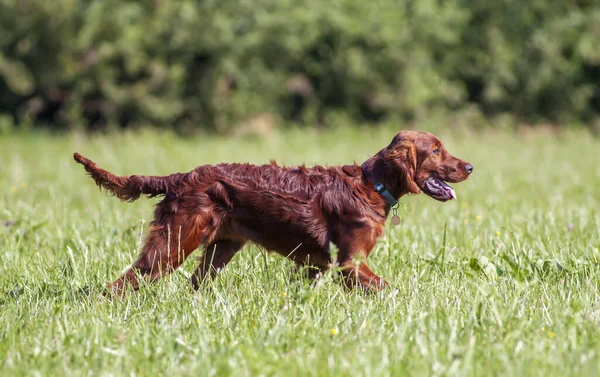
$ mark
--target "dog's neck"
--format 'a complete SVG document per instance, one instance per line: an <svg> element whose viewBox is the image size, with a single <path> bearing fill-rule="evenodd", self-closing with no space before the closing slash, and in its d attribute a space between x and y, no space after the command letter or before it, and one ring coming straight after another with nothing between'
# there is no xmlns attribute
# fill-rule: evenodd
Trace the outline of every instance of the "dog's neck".
<svg viewBox="0 0 600 377"><path fill-rule="evenodd" d="M389 169L387 169L383 158L378 154L365 161L361 166L363 174L373 185L376 190L386 199L386 202L389 206L393 204L390 199L386 198L384 194L382 194L384 188L396 201L402 196L408 193L408 191L405 185L401 185L396 176L394 176L388 173ZM377 189L376 185L383 185L383 188Z"/></svg>

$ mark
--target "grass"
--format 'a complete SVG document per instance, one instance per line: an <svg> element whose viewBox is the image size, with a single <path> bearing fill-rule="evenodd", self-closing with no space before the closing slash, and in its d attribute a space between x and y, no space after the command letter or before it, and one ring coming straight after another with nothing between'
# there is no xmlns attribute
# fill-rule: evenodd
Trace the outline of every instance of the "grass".
<svg viewBox="0 0 600 377"><path fill-rule="evenodd" d="M226 161L267 162L270 157L289 164L312 162L335 164L362 161L390 142L394 129L343 129L319 134L288 130L265 139L177 138L169 134L141 133L90 137L78 134L59 137L42 134L2 136L0 149L0 376L158 376L361 376L442 375L567 376L600 374L600 254L600 166L598 160L600 141L583 132L520 135L496 132L477 133L439 132L450 152L473 163L476 171L468 181L454 186L460 200L442 204L424 196L402 198L400 212L404 222L398 228L390 225L370 259L370 267L393 285L378 296L345 291L329 276L312 285L291 273L292 263L251 246L238 255L215 282L196 293L188 289L187 277L197 262L190 259L179 272L120 301L108 301L96 297L106 283L117 277L136 255L142 232L151 219L153 199L126 204L101 194L70 155L77 150L117 174L161 174L189 170L199 164Z"/></svg>

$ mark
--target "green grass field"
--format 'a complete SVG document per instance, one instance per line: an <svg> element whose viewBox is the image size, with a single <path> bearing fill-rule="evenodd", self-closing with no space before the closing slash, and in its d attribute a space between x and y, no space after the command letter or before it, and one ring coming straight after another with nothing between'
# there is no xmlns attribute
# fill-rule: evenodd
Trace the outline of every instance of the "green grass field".
<svg viewBox="0 0 600 377"><path fill-rule="evenodd" d="M452 132L438 133L451 153L473 163L476 171L468 181L454 185L459 200L442 204L423 195L401 198L402 226L389 227L369 260L373 270L390 282L391 287L377 296L344 290L330 275L313 284L291 273L292 263L252 246L245 248L214 282L197 293L188 288L187 278L197 263L192 257L180 270L159 283L146 286L123 301L99 299L97 294L135 258L143 230L149 225L155 200L142 199L130 205L102 194L71 157L76 150L117 174L162 174L189 170L200 164L233 161L267 162L271 157L282 163L334 164L360 162L387 145L396 130L383 128L312 132L288 131L263 139L182 138L148 132L93 137L77 134L59 137L41 134L0 136L0 376L8 376L371 376L440 375L569 376L600 375L600 212L600 140L582 132L514 134L488 131L480 133Z"/></svg>

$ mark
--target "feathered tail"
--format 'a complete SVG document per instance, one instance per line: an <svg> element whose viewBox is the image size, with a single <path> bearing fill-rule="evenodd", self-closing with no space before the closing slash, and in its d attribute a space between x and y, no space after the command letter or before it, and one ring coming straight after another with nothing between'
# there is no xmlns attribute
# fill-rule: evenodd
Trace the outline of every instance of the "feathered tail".
<svg viewBox="0 0 600 377"><path fill-rule="evenodd" d="M73 158L79 163L83 165L88 173L94 180L98 186L113 194L122 200L132 202L136 200L143 194L153 197L168 193L185 174L179 173L168 176L141 176L135 175L126 177L124 176L117 176L107 171L102 169L94 162L84 157L78 153L74 153Z"/></svg>

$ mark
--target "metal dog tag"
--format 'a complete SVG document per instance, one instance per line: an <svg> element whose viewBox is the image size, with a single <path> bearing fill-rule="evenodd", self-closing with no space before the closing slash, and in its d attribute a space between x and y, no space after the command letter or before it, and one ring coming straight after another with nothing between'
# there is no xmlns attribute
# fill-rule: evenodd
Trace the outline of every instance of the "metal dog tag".
<svg viewBox="0 0 600 377"><path fill-rule="evenodd" d="M397 202L392 206L391 210L392 208L393 217L392 215L391 223L395 226L399 225L401 223L401 219L398 215L398 211L399 203Z"/></svg>

